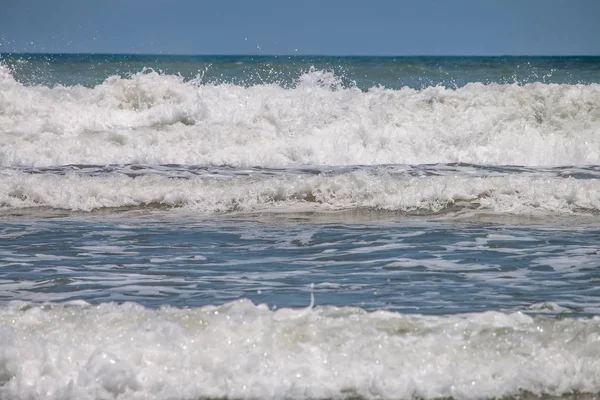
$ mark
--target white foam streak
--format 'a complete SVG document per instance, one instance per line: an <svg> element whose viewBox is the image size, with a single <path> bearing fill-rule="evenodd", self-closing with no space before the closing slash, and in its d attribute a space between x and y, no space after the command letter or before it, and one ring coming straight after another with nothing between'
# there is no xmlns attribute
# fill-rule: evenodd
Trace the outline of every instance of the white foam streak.
<svg viewBox="0 0 600 400"><path fill-rule="evenodd" d="M518 395L522 390L537 394L559 395L574 392L597 393L600 389L600 319L557 319L491 312L441 317L412 316L379 311L372 313L352 308L283 309L276 311L243 300L219 307L150 310L134 304L88 306L84 304L24 307L20 303L0 309L0 383L0 396L8 398L83 399L109 398L130 399L153 398L335 398L347 396L362 396L366 398L435 398L452 396L458 400Z"/></svg>
<svg viewBox="0 0 600 400"><path fill-rule="evenodd" d="M470 84L456 90L430 86L424 90L371 88L367 93L353 88L341 88L335 76L319 71L312 71L301 77L296 88L287 89L274 85L243 86L202 84L184 81L179 77L145 71L128 79L112 77L94 88L26 86L16 83L4 67L0 74L0 165L13 166L84 164L197 164L251 166L412 164L460 162L482 164L525 165L561 165L600 164L600 85L561 85L536 83L524 85Z"/></svg>
<svg viewBox="0 0 600 400"><path fill-rule="evenodd" d="M583 179L548 177L524 174L487 177L453 176L413 176L377 171L362 170L332 175L306 175L216 178L193 177L189 179L176 179L158 175L146 175L133 178L118 174L101 177L93 177L71 173L63 175L31 174L14 170L5 170L0 173L0 205L5 208L47 207L66 210L83 211L115 207L137 207L141 206L178 207L205 213L276 211L330 211L354 209L386 210L413 213L431 213L466 210L499 212L516 214L592 212L600 210L600 181L593 179Z"/></svg>

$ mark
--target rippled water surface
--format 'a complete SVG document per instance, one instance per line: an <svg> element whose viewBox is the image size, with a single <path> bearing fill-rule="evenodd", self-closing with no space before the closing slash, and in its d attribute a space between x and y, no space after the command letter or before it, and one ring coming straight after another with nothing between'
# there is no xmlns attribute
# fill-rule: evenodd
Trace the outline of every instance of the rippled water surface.
<svg viewBox="0 0 600 400"><path fill-rule="evenodd" d="M59 301L82 299L92 303L108 301L135 301L151 307L165 305L193 307L222 303L244 298L273 307L302 307L308 305L311 291L317 304L383 309L412 313L439 314L493 310L570 313L576 315L590 315L598 311L600 303L600 230L590 226L580 229L562 229L540 225L509 225L481 222L434 222L382 215L383 220L367 223L351 215L332 215L333 222L313 223L318 216L284 216L276 222L258 218L215 218L202 221L152 220L160 211L143 219L120 220L116 218L48 219L41 221L10 221L2 223L0 234L1 297L5 300Z"/></svg>

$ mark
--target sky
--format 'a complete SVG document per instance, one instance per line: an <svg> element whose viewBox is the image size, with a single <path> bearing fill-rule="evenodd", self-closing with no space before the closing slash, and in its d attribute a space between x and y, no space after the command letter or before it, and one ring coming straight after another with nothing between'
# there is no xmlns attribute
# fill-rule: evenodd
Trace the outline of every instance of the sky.
<svg viewBox="0 0 600 400"><path fill-rule="evenodd" d="M600 0L300 0L169 0L0 0L0 52L67 53L215 54L314 55L600 55Z"/></svg>

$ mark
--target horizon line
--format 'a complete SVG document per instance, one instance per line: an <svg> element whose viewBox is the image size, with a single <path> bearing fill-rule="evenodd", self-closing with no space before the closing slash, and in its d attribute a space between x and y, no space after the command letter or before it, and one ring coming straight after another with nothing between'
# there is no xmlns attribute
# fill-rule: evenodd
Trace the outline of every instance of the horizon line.
<svg viewBox="0 0 600 400"><path fill-rule="evenodd" d="M106 52L58 52L0 51L0 55L84 55L107 56L117 55L124 56L162 56L185 57L286 57L290 58L294 57L333 57L348 58L357 57L404 58L419 58L430 57L434 58L447 57L484 57L489 58L546 57L600 57L600 54L537 54L533 55L529 54L403 54L394 55L390 54L326 54L312 53L277 54L233 53L229 54L225 53L206 53L202 54L188 53L137 53L116 52L112 53Z"/></svg>

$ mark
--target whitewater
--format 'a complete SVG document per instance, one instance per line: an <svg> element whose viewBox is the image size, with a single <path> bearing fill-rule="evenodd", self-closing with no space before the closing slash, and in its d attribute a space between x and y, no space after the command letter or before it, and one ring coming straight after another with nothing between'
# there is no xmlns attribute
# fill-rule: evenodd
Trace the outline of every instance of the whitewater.
<svg viewBox="0 0 600 400"><path fill-rule="evenodd" d="M596 399L600 394L600 70L597 57L339 57L60 55L0 54L0 399L535 399Z"/></svg>
<svg viewBox="0 0 600 400"><path fill-rule="evenodd" d="M227 84L206 84L152 71L139 72L128 78L110 77L96 87L27 86L15 81L5 66L0 72L2 142L0 146L0 163L4 166L40 166L78 164L186 164L277 167L307 165L358 165L456 163L535 166L599 164L600 85L470 83L458 89L435 86L418 90L405 87L398 90L375 87L363 91L355 87L345 88L333 73L313 70L300 76L294 88L284 88L275 84L246 86Z"/></svg>

